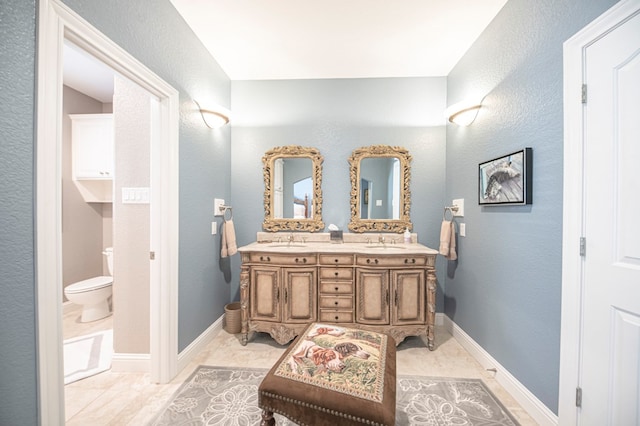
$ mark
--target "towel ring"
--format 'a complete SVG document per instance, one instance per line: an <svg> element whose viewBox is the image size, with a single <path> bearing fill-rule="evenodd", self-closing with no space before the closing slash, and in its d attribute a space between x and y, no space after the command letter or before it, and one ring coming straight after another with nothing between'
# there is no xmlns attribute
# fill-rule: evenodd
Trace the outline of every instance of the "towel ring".
<svg viewBox="0 0 640 426"><path fill-rule="evenodd" d="M458 207L456 206L446 206L445 208L444 206L443 219L445 221L447 221L446 215L448 210L451 214L451 219L448 220L453 220L454 216L455 218L454 212L456 212L458 211Z"/></svg>
<svg viewBox="0 0 640 426"><path fill-rule="evenodd" d="M233 214L232 211L232 207L230 206L221 205L219 208L222 212L223 219L225 222L232 219ZM229 213L229 218L226 217L227 210Z"/></svg>

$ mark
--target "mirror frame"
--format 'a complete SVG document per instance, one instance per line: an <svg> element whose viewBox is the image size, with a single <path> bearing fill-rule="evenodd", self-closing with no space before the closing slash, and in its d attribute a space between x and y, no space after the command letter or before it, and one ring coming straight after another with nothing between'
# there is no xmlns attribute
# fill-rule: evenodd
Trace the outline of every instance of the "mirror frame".
<svg viewBox="0 0 640 426"><path fill-rule="evenodd" d="M351 220L348 226L349 230L357 233L361 233L369 231L402 233L407 229L412 230L412 224L410 218L410 206L411 202L410 187L410 163L412 159L407 149L396 146L394 147L386 145L374 145L372 146L362 147L354 150L348 160L350 164L350 168L351 190L350 194L351 202ZM399 159L400 163L402 181L400 191L400 201L402 204L400 211L400 219L361 219L360 212L360 164L363 159L368 158L377 158L379 157L395 157Z"/></svg>
<svg viewBox="0 0 640 426"><path fill-rule="evenodd" d="M264 196L264 215L263 229L270 232L285 231L305 231L312 232L319 231L324 229L324 224L322 220L322 168L323 158L318 149L310 147L304 147L296 145L290 145L288 146L276 147L265 152L265 154L262 158L265 189ZM309 158L312 162L313 198L312 202L313 208L313 217L306 219L280 218L273 218L272 202L273 198L272 189L272 183L274 179L274 161L279 158Z"/></svg>

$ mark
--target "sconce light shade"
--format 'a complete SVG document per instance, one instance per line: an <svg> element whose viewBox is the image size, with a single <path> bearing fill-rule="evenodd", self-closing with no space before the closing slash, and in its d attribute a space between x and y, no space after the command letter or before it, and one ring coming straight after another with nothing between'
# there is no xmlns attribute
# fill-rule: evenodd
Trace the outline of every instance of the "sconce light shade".
<svg viewBox="0 0 640 426"><path fill-rule="evenodd" d="M198 102L194 100L194 101L198 107L204 122L210 128L217 128L226 125L230 120L230 111L223 107L217 105L208 107L202 107Z"/></svg>
<svg viewBox="0 0 640 426"><path fill-rule="evenodd" d="M462 101L447 108L445 112L445 116L449 122L454 123L460 126L469 126L475 119L481 106L481 101Z"/></svg>

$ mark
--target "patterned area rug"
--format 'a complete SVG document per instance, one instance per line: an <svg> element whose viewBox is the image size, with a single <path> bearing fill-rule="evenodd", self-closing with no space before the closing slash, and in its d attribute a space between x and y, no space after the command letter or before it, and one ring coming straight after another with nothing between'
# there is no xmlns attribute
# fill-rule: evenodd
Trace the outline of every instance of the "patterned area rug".
<svg viewBox="0 0 640 426"><path fill-rule="evenodd" d="M261 411L258 405L258 387L268 369L238 369L204 366L199 366L174 395L166 407L150 425L156 426L167 425L175 426L182 425L259 425L261 420ZM481 380L411 376L397 376L396 425L436 425L440 426L481 425L519 425ZM293 426L296 424L281 416L275 415L277 426Z"/></svg>

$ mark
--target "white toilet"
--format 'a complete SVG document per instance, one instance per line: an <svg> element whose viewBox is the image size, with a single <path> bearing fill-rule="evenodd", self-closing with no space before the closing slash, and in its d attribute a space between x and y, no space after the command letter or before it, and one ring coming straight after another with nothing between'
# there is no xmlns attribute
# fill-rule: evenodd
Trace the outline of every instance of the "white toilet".
<svg viewBox="0 0 640 426"><path fill-rule="evenodd" d="M107 247L103 252L107 259L108 270L109 276L99 276L77 282L65 287L64 292L67 298L74 303L83 306L81 322L89 322L105 318L111 314L109 303L109 298L112 294L113 275L113 248Z"/></svg>

